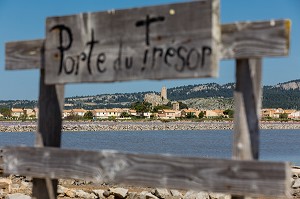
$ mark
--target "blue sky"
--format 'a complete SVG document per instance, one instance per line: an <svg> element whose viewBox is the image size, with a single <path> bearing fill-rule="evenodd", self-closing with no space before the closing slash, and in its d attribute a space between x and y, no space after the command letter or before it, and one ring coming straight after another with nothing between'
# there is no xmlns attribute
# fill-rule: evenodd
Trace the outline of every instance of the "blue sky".
<svg viewBox="0 0 300 199"><path fill-rule="evenodd" d="M5 59L5 42L23 40L28 40L45 38L45 18L51 16L77 14L83 12L90 12L129 8L163 4L178 2L186 2L184 0L98 0L0 0L0 88L0 100L19 99L37 99L38 95L39 70L4 71ZM291 44L290 55L287 57L273 58L265 58L263 62L263 85L271 85L300 78L300 0L221 0L221 24L242 21L257 21L273 19L284 19L288 18L292 20ZM219 78L192 79L159 81L137 81L117 83L102 83L76 84L66 85L66 97L73 96L92 95L104 93L117 93L147 91L159 91L164 84L167 88L185 85L214 82L223 84L235 81L235 64L233 60L231 61L220 61Z"/></svg>

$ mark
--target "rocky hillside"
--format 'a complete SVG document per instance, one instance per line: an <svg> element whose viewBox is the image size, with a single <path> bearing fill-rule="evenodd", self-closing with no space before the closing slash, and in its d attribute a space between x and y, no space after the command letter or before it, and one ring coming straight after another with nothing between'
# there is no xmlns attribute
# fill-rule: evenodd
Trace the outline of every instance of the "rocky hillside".
<svg viewBox="0 0 300 199"><path fill-rule="evenodd" d="M234 86L236 86L232 83L221 85L214 83L208 83L210 84L191 85L172 88L168 89L168 98L172 100L184 100L194 98L232 98L233 94Z"/></svg>
<svg viewBox="0 0 300 199"><path fill-rule="evenodd" d="M274 108L281 107L287 109L295 109L299 110L300 108L300 80L295 80L287 82L281 83L280 83L274 86L264 86L263 91L263 107L267 107Z"/></svg>
<svg viewBox="0 0 300 199"><path fill-rule="evenodd" d="M225 110L228 109L233 109L233 98L191 98L189 99L181 101L186 104L187 104L188 107L197 109L201 110L206 109L212 109L210 110L217 109Z"/></svg>
<svg viewBox="0 0 300 199"><path fill-rule="evenodd" d="M107 108L113 108L120 107L118 108L128 107L132 104L131 103L139 101L143 101L145 95L154 92L139 92L137 93L125 93L107 94L103 94L92 96L72 97L66 98L65 100L66 108L68 108L81 107L86 109Z"/></svg>
<svg viewBox="0 0 300 199"><path fill-rule="evenodd" d="M280 83L272 87L275 88L279 88L285 90L300 90L300 79L296 80L295 80L283 83Z"/></svg>
<svg viewBox="0 0 300 199"><path fill-rule="evenodd" d="M233 107L233 103L232 96L233 96L234 84L232 83L221 85L214 83L208 83L210 84L192 85L184 86L172 88L168 88L167 93L168 99L172 101L181 101L188 105L188 107L202 109L225 109ZM161 94L157 92L142 92L138 93L127 93L121 94L119 93L111 95L106 94L93 96L76 97L68 98L66 100L66 104L69 104L77 107L90 108L102 108L125 107L129 107L131 103L138 101L143 101L144 97L152 94L153 93L159 95Z"/></svg>
<svg viewBox="0 0 300 199"><path fill-rule="evenodd" d="M190 107L202 109L225 109L233 107L233 92L235 85L234 83L230 83L222 85L214 83L207 84L192 85L169 88L167 92L169 101L181 101L185 103ZM152 93L159 95L161 94L152 90L148 92L128 93L102 94L91 96L79 96L66 98L65 102L66 106L65 109L78 108L93 109L98 108L129 107L134 102L143 101L145 95ZM300 80L294 80L288 82L280 83L276 85L263 87L263 108L276 108L280 107L286 109L300 109ZM36 105L37 101L21 100L11 100L7 101L0 101L0 107L7 107L32 108Z"/></svg>

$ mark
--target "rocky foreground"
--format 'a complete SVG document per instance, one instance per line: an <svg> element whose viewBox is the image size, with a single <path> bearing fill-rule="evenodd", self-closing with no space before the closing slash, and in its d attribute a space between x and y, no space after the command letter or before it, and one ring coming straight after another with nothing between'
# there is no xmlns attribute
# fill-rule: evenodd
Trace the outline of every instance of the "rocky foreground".
<svg viewBox="0 0 300 199"><path fill-rule="evenodd" d="M156 130L228 130L233 129L233 122L211 122L207 121L203 122L194 122L180 121L172 122L150 121L140 122L118 121L115 122L111 121L105 121L101 122L64 122L62 127L62 131L133 131ZM0 132L35 132L37 128L36 123L30 122L0 122ZM260 127L262 129L300 129L300 122L261 122Z"/></svg>
<svg viewBox="0 0 300 199"><path fill-rule="evenodd" d="M70 199L74 198L81 199L229 199L232 197L227 194L212 193L170 189L142 187L120 186L101 184L97 184L81 180L59 180L58 193L57 199ZM0 178L0 198L11 199L32 199L32 178L21 176L10 176L6 178ZM300 171L299 167L293 167L292 170L293 176L291 176L291 189L292 199L300 198ZM265 197L260 197L257 199L268 199Z"/></svg>

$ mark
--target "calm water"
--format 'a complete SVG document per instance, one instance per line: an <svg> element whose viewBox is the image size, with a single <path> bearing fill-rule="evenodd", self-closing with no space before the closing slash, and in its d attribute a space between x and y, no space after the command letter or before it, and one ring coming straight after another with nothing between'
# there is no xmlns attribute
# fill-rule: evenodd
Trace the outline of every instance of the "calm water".
<svg viewBox="0 0 300 199"><path fill-rule="evenodd" d="M186 156L211 157L230 158L232 151L232 132L225 130L207 130L203 131L129 131L107 132L63 132L62 143L62 148L83 149L95 150L106 149L110 149L129 152L146 153L165 153ZM300 166L300 130L261 130L260 159L264 160L281 161L289 161ZM0 133L0 146L11 145L22 145L33 146L34 140L34 133Z"/></svg>

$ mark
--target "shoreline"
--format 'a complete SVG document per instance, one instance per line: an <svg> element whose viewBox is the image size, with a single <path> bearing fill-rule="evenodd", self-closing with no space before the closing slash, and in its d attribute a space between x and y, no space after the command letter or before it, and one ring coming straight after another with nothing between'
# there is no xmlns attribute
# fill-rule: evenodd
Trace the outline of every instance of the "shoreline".
<svg viewBox="0 0 300 199"><path fill-rule="evenodd" d="M63 132L90 131L152 131L159 130L157 131L166 130L233 130L233 121L204 121L200 122L184 121L173 121L171 122L153 121L91 121L81 122L83 121L75 122L77 121L64 121L62 127ZM37 122L18 122L14 121L12 122L0 121L0 132L35 132L37 129ZM266 122L264 121L260 123L260 129L276 129L281 130L296 129L300 129L300 122L294 122L296 121L288 122Z"/></svg>

